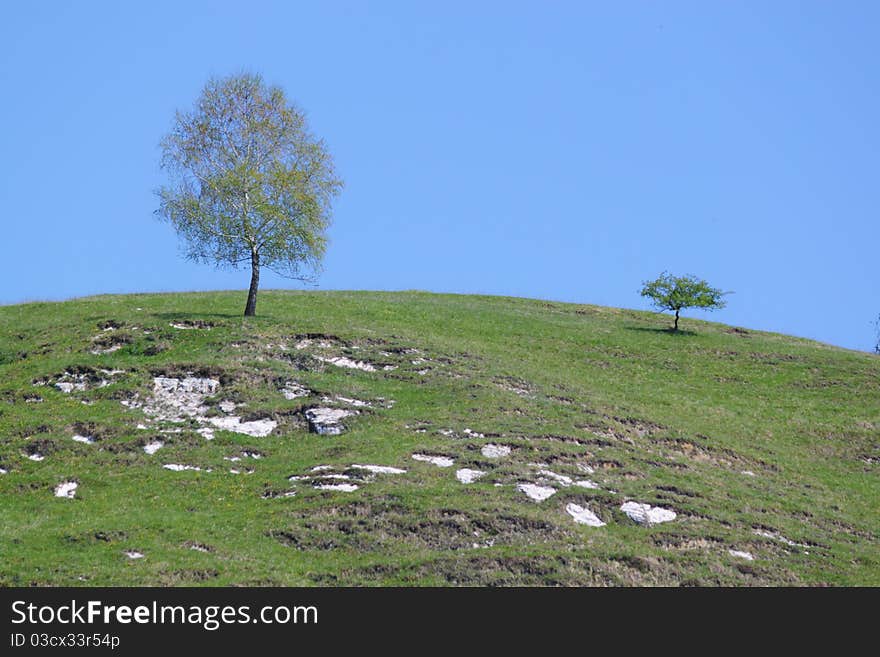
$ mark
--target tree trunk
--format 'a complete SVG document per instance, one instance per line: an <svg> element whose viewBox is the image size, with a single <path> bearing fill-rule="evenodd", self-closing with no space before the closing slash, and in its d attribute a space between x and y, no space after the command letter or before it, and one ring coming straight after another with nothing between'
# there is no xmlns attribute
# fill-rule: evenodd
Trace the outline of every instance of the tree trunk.
<svg viewBox="0 0 880 657"><path fill-rule="evenodd" d="M260 272L260 260L258 251L254 250L251 257L252 271L250 286L244 316L253 316L255 315Z"/></svg>
<svg viewBox="0 0 880 657"><path fill-rule="evenodd" d="M674 328L673 330L676 332L678 331L679 315L680 310L676 309L675 313Z"/></svg>

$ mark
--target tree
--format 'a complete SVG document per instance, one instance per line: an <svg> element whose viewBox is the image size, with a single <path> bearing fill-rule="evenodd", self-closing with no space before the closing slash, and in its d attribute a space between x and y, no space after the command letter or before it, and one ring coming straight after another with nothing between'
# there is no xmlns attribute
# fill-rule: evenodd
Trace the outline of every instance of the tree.
<svg viewBox="0 0 880 657"><path fill-rule="evenodd" d="M157 191L161 203L157 215L170 222L186 243L186 256L192 260L236 268L249 262L251 278L244 316L255 315L261 266L297 280L313 280L309 273L317 273L326 245L325 232L331 220L331 201L343 188L324 143L310 134L304 114L286 98L281 88L266 85L258 74L243 74L208 81L192 111L176 113L172 131L161 141L162 168L168 171L172 184Z"/></svg>
<svg viewBox="0 0 880 657"><path fill-rule="evenodd" d="M673 331L678 331L679 315L682 309L691 307L702 308L709 310L721 309L726 306L723 296L730 293L723 292L718 289L710 287L707 282L690 275L677 277L664 272L656 280L644 282L640 292L641 296L650 298L655 307L661 310L675 311Z"/></svg>

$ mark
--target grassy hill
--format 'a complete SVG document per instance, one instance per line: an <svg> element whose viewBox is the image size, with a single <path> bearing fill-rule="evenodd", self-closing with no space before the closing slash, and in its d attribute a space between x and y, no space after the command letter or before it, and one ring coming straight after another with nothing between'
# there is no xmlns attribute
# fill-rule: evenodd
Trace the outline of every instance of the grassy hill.
<svg viewBox="0 0 880 657"><path fill-rule="evenodd" d="M668 319L651 313L522 299L416 293L264 292L255 319L241 318L242 293L107 296L0 308L0 585L801 585L880 585L880 358L800 339L685 319L681 335L667 333Z"/></svg>

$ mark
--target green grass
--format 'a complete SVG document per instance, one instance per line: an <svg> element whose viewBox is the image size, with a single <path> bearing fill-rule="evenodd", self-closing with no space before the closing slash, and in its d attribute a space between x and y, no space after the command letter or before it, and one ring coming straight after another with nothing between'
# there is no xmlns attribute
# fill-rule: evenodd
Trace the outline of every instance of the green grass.
<svg viewBox="0 0 880 657"><path fill-rule="evenodd" d="M0 308L0 466L9 472L0 476L0 584L7 585L853 585L880 585L880 476L880 358L786 336L685 319L681 335L667 333L668 318L651 313L513 298L374 292L261 292L258 318L241 318L242 293L99 296L60 303L36 303ZM244 419L273 417L280 425L266 438L217 431L209 442L186 423L180 433L159 433L164 424L138 430L145 414L119 402L150 395L154 375L210 371L224 383L210 403L235 400ZM354 492L322 491L286 479L322 463L344 469L364 462L406 468L406 475L380 475ZM301 413L324 395L340 395L375 402L337 437L309 433ZM292 347L307 332L337 336L332 352L398 368L366 372L327 365ZM560 487L555 495L537 504L516 490L516 482L536 481L536 462L557 473L596 481L600 490ZM107 387L65 394L50 383L70 367L124 369ZM633 524L618 508L628 499L675 510L676 520L648 527ZM608 524L600 529L575 524L564 508L571 502L587 506ZM307 399L286 400L278 390L283 380L295 380L317 392ZM410 459L413 452L449 455L456 465L445 469ZM479 450L490 441L514 448L508 457L489 460ZM488 472L479 482L463 486L454 476L461 466ZM80 484L74 499L54 498L53 487L71 478ZM234 464L223 460L247 448L259 450L265 458ZM164 463L194 464L213 472L170 472ZM204 321L210 329L177 330L170 323ZM141 446L159 436L167 445L149 456ZM93 355L89 350L117 342L123 346L109 355ZM92 446L71 440L77 430L98 438ZM296 497L262 499L263 492L293 490ZM755 530L778 533L798 546L755 534ZM750 551L754 562L730 556L729 549ZM40 463L25 458L30 449L46 454ZM253 474L229 474L230 467L253 467ZM145 558L131 561L124 551L139 550ZM578 463L596 468L591 476L577 471Z"/></svg>

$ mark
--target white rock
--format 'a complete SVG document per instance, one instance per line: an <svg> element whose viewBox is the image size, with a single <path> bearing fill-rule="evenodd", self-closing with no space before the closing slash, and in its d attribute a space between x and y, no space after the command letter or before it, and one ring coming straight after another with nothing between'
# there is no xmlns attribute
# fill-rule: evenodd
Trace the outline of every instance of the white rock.
<svg viewBox="0 0 880 657"><path fill-rule="evenodd" d="M350 406L357 407L369 407L372 405L365 401L347 397L341 396L337 396L332 399L324 398L325 402L336 402L346 404Z"/></svg>
<svg viewBox="0 0 880 657"><path fill-rule="evenodd" d="M566 512L574 519L576 523L587 525L593 527L601 527L607 524L601 520L589 509L570 502L566 507Z"/></svg>
<svg viewBox="0 0 880 657"><path fill-rule="evenodd" d="M358 490L359 487L355 484L316 484L312 487L319 490L328 490L348 492L352 492Z"/></svg>
<svg viewBox="0 0 880 657"><path fill-rule="evenodd" d="M197 428L196 432L207 440L213 440L215 436L215 430L210 427L202 427L198 429Z"/></svg>
<svg viewBox="0 0 880 657"><path fill-rule="evenodd" d="M546 469L541 469L543 470L539 470L538 474L544 477L555 481L563 486L570 486L573 482L572 478L567 476L558 474Z"/></svg>
<svg viewBox="0 0 880 657"><path fill-rule="evenodd" d="M370 363L367 362L354 360L344 356L340 356L338 357L316 357L318 360L340 367L365 371L370 372L376 372L376 367Z"/></svg>
<svg viewBox="0 0 880 657"><path fill-rule="evenodd" d="M477 438L483 438L486 436L482 433L473 431L469 428L465 428L463 431L464 434L470 437Z"/></svg>
<svg viewBox="0 0 880 657"><path fill-rule="evenodd" d="M506 456L511 453L511 448L507 446L492 444L491 443L484 446L481 450L482 456L489 458L498 458Z"/></svg>
<svg viewBox="0 0 880 657"><path fill-rule="evenodd" d="M288 382L281 391L283 396L288 400L292 400L298 398L310 396L311 391L307 388L295 382Z"/></svg>
<svg viewBox="0 0 880 657"><path fill-rule="evenodd" d="M232 401L228 400L224 400L219 403L218 406L221 411L225 413L230 413L234 411L236 407L236 403Z"/></svg>
<svg viewBox="0 0 880 657"><path fill-rule="evenodd" d="M729 548L728 552L731 556L744 559L748 561L753 561L754 557L750 552L730 549Z"/></svg>
<svg viewBox="0 0 880 657"><path fill-rule="evenodd" d="M742 470L740 474L751 477L756 477L757 475L753 472L749 470Z"/></svg>
<svg viewBox="0 0 880 657"><path fill-rule="evenodd" d="M485 472L473 469L463 468L456 471L456 477L458 481L464 484L469 484L475 482L486 474Z"/></svg>
<svg viewBox="0 0 880 657"><path fill-rule="evenodd" d="M197 329L210 330L210 327L208 326L201 327L189 324L177 323L173 322L169 324L172 328L180 330L195 330Z"/></svg>
<svg viewBox="0 0 880 657"><path fill-rule="evenodd" d="M78 434L71 437L74 441L87 444L92 444L95 442L92 437L79 435Z"/></svg>
<svg viewBox="0 0 880 657"><path fill-rule="evenodd" d="M670 510L652 506L647 504L630 501L624 503L620 508L630 519L639 524L651 525L674 520L676 517L676 513Z"/></svg>
<svg viewBox="0 0 880 657"><path fill-rule="evenodd" d="M587 474L594 474L595 472L594 468L586 464L582 464L578 463L575 467L581 472Z"/></svg>
<svg viewBox="0 0 880 657"><path fill-rule="evenodd" d="M269 499L293 497L296 495L296 491L291 490L286 492L278 493L267 491L260 496L264 499Z"/></svg>
<svg viewBox="0 0 880 657"><path fill-rule="evenodd" d="M207 409L204 404L206 397L213 395L217 392L220 384L219 380L210 378L186 377L182 379L161 376L154 378L153 395L148 399L142 402L136 399L124 404L132 408L141 408L146 415L160 421L180 422L190 418L196 418L201 419Z"/></svg>
<svg viewBox="0 0 880 657"><path fill-rule="evenodd" d="M229 417L214 418L208 418L209 422L219 429L252 436L255 437L264 437L269 435L277 426L278 422L268 419L256 420L242 423L240 418L236 416Z"/></svg>
<svg viewBox="0 0 880 657"><path fill-rule="evenodd" d="M310 470L313 472L317 472L322 471L331 470L335 467L331 465L317 465L319 466L315 466Z"/></svg>
<svg viewBox="0 0 880 657"><path fill-rule="evenodd" d="M413 460L430 463L438 467L445 468L450 467L454 464L454 460L452 458L444 456L434 456L416 453L411 455Z"/></svg>
<svg viewBox="0 0 880 657"><path fill-rule="evenodd" d="M521 483L517 485L517 489L522 492L531 499L539 502L547 499L557 492L555 488L529 483Z"/></svg>
<svg viewBox="0 0 880 657"><path fill-rule="evenodd" d="M75 495L75 492L78 487L78 482L65 481L55 487L54 492L55 497L72 499Z"/></svg>
<svg viewBox="0 0 880 657"><path fill-rule="evenodd" d="M143 446L143 451L150 455L154 454L165 445L162 441L153 441Z"/></svg>
<svg viewBox="0 0 880 657"><path fill-rule="evenodd" d="M573 482L574 486L587 489L598 489L601 487L594 482L590 480L577 480Z"/></svg>
<svg viewBox="0 0 880 657"><path fill-rule="evenodd" d="M351 467L355 469L360 469L368 471L375 474L405 474L407 470L388 466L372 465L365 465L353 464Z"/></svg>
<svg viewBox="0 0 880 657"><path fill-rule="evenodd" d="M754 530L754 534L758 536L778 541L792 547L809 547L808 545L795 542L776 532L772 532L764 530Z"/></svg>
<svg viewBox="0 0 880 657"><path fill-rule="evenodd" d="M32 453L27 456L28 459L37 462L43 461L45 458L45 456L39 453Z"/></svg>
<svg viewBox="0 0 880 657"><path fill-rule="evenodd" d="M133 559L139 559L144 558L144 554L138 551L132 550L128 551L123 552L128 558Z"/></svg>
<svg viewBox="0 0 880 657"><path fill-rule="evenodd" d="M97 348L90 350L90 353L94 355L104 355L108 354L113 353L121 349L124 346L121 344L115 344L106 348Z"/></svg>
<svg viewBox="0 0 880 657"><path fill-rule="evenodd" d="M342 433L345 428L341 421L345 418L351 416L356 415L357 411L342 409L319 407L306 410L305 416L312 430L321 435L338 435Z"/></svg>
<svg viewBox="0 0 880 657"><path fill-rule="evenodd" d="M8 470L7 470L4 468L0 467L0 475L3 475L8 474Z"/></svg>
<svg viewBox="0 0 880 657"><path fill-rule="evenodd" d="M202 467L188 465L176 464L164 464L163 468L173 471L177 472L184 471L202 471Z"/></svg>

